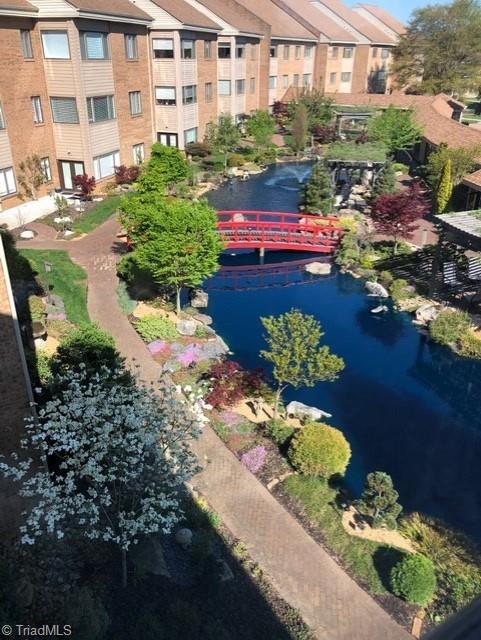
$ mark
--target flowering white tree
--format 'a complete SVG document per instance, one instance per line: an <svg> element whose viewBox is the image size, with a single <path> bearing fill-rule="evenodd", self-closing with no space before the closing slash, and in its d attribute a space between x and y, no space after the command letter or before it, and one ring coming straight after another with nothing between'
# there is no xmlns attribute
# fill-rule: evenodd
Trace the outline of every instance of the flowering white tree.
<svg viewBox="0 0 481 640"><path fill-rule="evenodd" d="M32 459L23 460L13 453L11 463L0 462L0 469L5 475L21 482L20 495L33 498L33 506L27 516L25 525L21 527L22 542L33 545L44 532L62 538L66 532L74 531L93 540L98 539L116 544L122 550L122 581L125 586L127 579L126 554L131 544L135 544L140 536L160 531L168 533L180 517L180 487L198 469L188 441L198 436L202 422L201 401L193 393L186 399L171 387L163 386L159 389L113 383L111 372L105 369L92 377L83 370L61 380L59 395L48 402L39 412L38 421L28 420L26 426L27 436L21 445L26 451L38 450L49 465L39 469Z"/></svg>

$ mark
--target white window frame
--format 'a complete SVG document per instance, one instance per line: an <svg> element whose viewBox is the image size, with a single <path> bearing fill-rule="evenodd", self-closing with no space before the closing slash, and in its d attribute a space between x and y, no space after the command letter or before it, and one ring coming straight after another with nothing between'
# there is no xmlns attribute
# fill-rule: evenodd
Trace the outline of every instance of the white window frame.
<svg viewBox="0 0 481 640"><path fill-rule="evenodd" d="M34 59L31 37L31 33L29 29L20 29L20 34L21 46L24 59Z"/></svg>
<svg viewBox="0 0 481 640"><path fill-rule="evenodd" d="M296 45L295 48L295 59L297 60L301 59L302 55L302 49L301 45Z"/></svg>
<svg viewBox="0 0 481 640"><path fill-rule="evenodd" d="M278 56L278 45L276 44L271 44L269 51L269 57L272 58L277 58Z"/></svg>
<svg viewBox="0 0 481 640"><path fill-rule="evenodd" d="M343 58L346 59L352 59L354 54L354 48L352 47L344 47L343 50Z"/></svg>
<svg viewBox="0 0 481 640"><path fill-rule="evenodd" d="M212 59L212 41L210 40L204 40L204 58L207 59Z"/></svg>
<svg viewBox="0 0 481 640"><path fill-rule="evenodd" d="M101 179L113 176L115 172L115 167L120 165L120 155L118 150L97 156L93 158L94 173L95 179ZM112 160L111 169L111 173L104 173L103 171L102 162L109 158Z"/></svg>
<svg viewBox="0 0 481 640"><path fill-rule="evenodd" d="M346 83L351 82L352 78L352 73L350 72L341 72L341 81L342 83Z"/></svg>
<svg viewBox="0 0 481 640"><path fill-rule="evenodd" d="M68 33L66 30L41 30L41 37L43 50L43 54L45 59L70 59L70 46L69 42ZM64 36L65 40L63 43L64 47L66 43L66 48L63 52L63 55L53 55L53 51L49 50L53 43L48 43L49 36L57 37Z"/></svg>
<svg viewBox="0 0 481 640"><path fill-rule="evenodd" d="M285 74L282 76L283 80L283 88L288 88L289 84L289 75L287 74Z"/></svg>
<svg viewBox="0 0 481 640"><path fill-rule="evenodd" d="M339 55L339 48L338 46L334 46L331 48L330 57L333 59L338 59Z"/></svg>
<svg viewBox="0 0 481 640"><path fill-rule="evenodd" d="M175 86L156 86L155 89L155 99L156 105L163 106L176 106L176 90Z"/></svg>
<svg viewBox="0 0 481 640"><path fill-rule="evenodd" d="M235 49L236 53L236 59L244 59L246 51L245 52L246 47L245 43L236 43Z"/></svg>
<svg viewBox="0 0 481 640"><path fill-rule="evenodd" d="M14 172L13 167L8 167L0 169L0 197L4 197L16 193L17 190L15 176Z"/></svg>
<svg viewBox="0 0 481 640"><path fill-rule="evenodd" d="M0 101L0 130L2 130L6 129L6 122L3 107L2 103Z"/></svg>
<svg viewBox="0 0 481 640"><path fill-rule="evenodd" d="M114 97L113 95L105 95L101 96L94 96L86 98L87 104L87 110L89 124L90 123L104 122L116 119L116 113ZM106 118L98 118L95 113L95 101L101 99L107 99L107 109L108 113Z"/></svg>
<svg viewBox="0 0 481 640"><path fill-rule="evenodd" d="M305 45L304 48L304 57L305 59L309 59L312 57L313 45Z"/></svg>
<svg viewBox="0 0 481 640"><path fill-rule="evenodd" d="M180 42L181 46L181 59L189 60L193 60L196 58L195 45L195 40L190 38L182 38ZM190 56L185 54L190 50ZM191 46L186 46L189 42Z"/></svg>
<svg viewBox="0 0 481 640"><path fill-rule="evenodd" d="M54 96L50 98L50 102L53 122L57 123L66 124L79 124L79 118L77 105L75 97L58 96L58 97ZM54 105L54 101L61 100L67 101L75 106L76 119L69 121L60 120L56 119Z"/></svg>
<svg viewBox="0 0 481 640"><path fill-rule="evenodd" d="M44 177L46 182L51 182L52 180L52 175L51 170L50 161L49 157L43 157L41 158L40 159L40 163Z"/></svg>
<svg viewBox="0 0 481 640"><path fill-rule="evenodd" d="M182 87L182 105L197 104L197 85L186 85Z"/></svg>
<svg viewBox="0 0 481 640"><path fill-rule="evenodd" d="M138 56L137 35L135 34L124 34L125 55L127 60L138 60Z"/></svg>
<svg viewBox="0 0 481 640"><path fill-rule="evenodd" d="M381 59L383 59L385 60L389 58L390 53L389 49L385 48L382 48L381 51Z"/></svg>
<svg viewBox="0 0 481 640"><path fill-rule="evenodd" d="M269 77L269 89L272 90L277 89L277 76L273 75L272 75L270 76Z"/></svg>
<svg viewBox="0 0 481 640"><path fill-rule="evenodd" d="M224 42L219 42L218 45L218 59L231 59L232 53L232 48L230 43ZM220 55L221 50L228 50L228 55Z"/></svg>
<svg viewBox="0 0 481 640"><path fill-rule="evenodd" d="M195 127L185 130L184 131L184 145L190 144L198 141L198 128L196 127ZM192 137L192 140L187 138Z"/></svg>
<svg viewBox="0 0 481 640"><path fill-rule="evenodd" d="M245 95L245 79L236 79L235 83L236 85L236 95Z"/></svg>
<svg viewBox="0 0 481 640"><path fill-rule="evenodd" d="M231 80L221 79L223 80L218 80L218 95L221 96L230 96L231 94Z"/></svg>
<svg viewBox="0 0 481 640"><path fill-rule="evenodd" d="M152 48L154 55L154 59L174 59L174 43L172 38L152 38ZM157 55L157 52L169 52L169 55Z"/></svg>
<svg viewBox="0 0 481 640"><path fill-rule="evenodd" d="M129 104L130 112L131 116L137 116L142 114L142 104L141 93L140 89L135 91L129 91Z"/></svg>
<svg viewBox="0 0 481 640"><path fill-rule="evenodd" d="M81 52L82 60L93 61L106 60L110 59L109 47L108 38L108 34L104 32L98 31L80 31L79 36L80 36ZM87 43L88 38L92 36L100 36L101 40L102 52L102 56L93 55L95 56L89 55Z"/></svg>
<svg viewBox="0 0 481 640"><path fill-rule="evenodd" d="M141 164L145 159L145 147L144 143L140 143L133 145L132 149L133 153L133 160L135 165Z"/></svg>
<svg viewBox="0 0 481 640"><path fill-rule="evenodd" d="M337 72L331 72L330 75L329 83L331 84L335 84L337 80Z"/></svg>
<svg viewBox="0 0 481 640"><path fill-rule="evenodd" d="M35 124L40 124L44 123L44 118L42 106L41 101L41 96L31 96L32 112L33 116L33 120Z"/></svg>
<svg viewBox="0 0 481 640"><path fill-rule="evenodd" d="M283 59L285 60L289 60L290 56L290 45L284 45L283 48Z"/></svg>
<svg viewBox="0 0 481 640"><path fill-rule="evenodd" d="M312 81L312 74L308 73L304 74L303 75L303 87L307 87L311 85Z"/></svg>

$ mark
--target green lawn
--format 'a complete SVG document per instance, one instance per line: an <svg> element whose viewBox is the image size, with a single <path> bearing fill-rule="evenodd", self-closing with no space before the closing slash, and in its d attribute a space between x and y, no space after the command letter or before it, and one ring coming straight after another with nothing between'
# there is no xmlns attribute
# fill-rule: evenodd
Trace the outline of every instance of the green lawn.
<svg viewBox="0 0 481 640"><path fill-rule="evenodd" d="M40 279L46 288L47 276L43 263L47 262L53 265L48 276L48 282L51 292L60 296L65 304L67 319L76 324L83 322L89 322L86 300L87 294L87 280L85 271L73 263L65 251L50 250L22 249L18 253L28 260L34 272L38 273Z"/></svg>
<svg viewBox="0 0 481 640"><path fill-rule="evenodd" d="M119 205L121 197L120 195L110 196L98 203L89 211L73 222L73 230L80 233L88 233L104 222L115 212Z"/></svg>
<svg viewBox="0 0 481 640"><path fill-rule="evenodd" d="M340 510L335 506L336 490L329 487L326 481L320 478L294 475L287 478L282 485L284 491L301 503L307 516L321 531L327 545L340 559L342 564L358 578L372 594L388 594L386 587L388 573L393 564L400 558L400 552L380 544L351 536L342 527Z"/></svg>

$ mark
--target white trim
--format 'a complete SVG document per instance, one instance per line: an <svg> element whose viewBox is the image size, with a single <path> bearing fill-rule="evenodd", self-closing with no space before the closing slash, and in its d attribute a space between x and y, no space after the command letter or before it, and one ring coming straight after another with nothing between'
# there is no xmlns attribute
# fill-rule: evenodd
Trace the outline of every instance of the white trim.
<svg viewBox="0 0 481 640"><path fill-rule="evenodd" d="M38 12L30 11L12 10L6 9L0 9L0 16L26 17L38 18L39 17L39 13Z"/></svg>
<svg viewBox="0 0 481 640"><path fill-rule="evenodd" d="M79 10L78 12L78 16L85 19L102 20L113 22L133 24L149 25L152 23L153 19L149 17L144 19L131 17L113 16L108 14L88 12Z"/></svg>

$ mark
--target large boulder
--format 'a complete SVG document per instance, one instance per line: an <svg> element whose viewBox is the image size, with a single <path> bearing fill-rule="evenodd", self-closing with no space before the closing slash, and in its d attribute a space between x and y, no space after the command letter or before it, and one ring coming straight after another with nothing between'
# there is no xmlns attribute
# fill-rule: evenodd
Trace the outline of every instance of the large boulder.
<svg viewBox="0 0 481 640"><path fill-rule="evenodd" d="M192 319L193 320L185 319L177 321L176 326L177 331L182 335L187 336L195 336L196 329L199 325L199 323Z"/></svg>
<svg viewBox="0 0 481 640"><path fill-rule="evenodd" d="M305 265L305 271L312 274L317 275L328 275L331 273L332 267L330 263L313 262Z"/></svg>
<svg viewBox="0 0 481 640"><path fill-rule="evenodd" d="M212 317L208 315L204 314L195 314L193 318L204 325L208 326L212 325L213 321Z"/></svg>
<svg viewBox="0 0 481 640"><path fill-rule="evenodd" d="M197 308L206 308L208 305L208 296L207 292L206 292L201 289L194 289L190 295L190 303L192 307Z"/></svg>
<svg viewBox="0 0 481 640"><path fill-rule="evenodd" d="M365 282L365 287L368 292L368 296L383 298L388 298L389 294L385 287L380 284L381 283L370 281Z"/></svg>
<svg viewBox="0 0 481 640"><path fill-rule="evenodd" d="M416 309L415 314L415 319L416 323L423 324L427 324L431 322L436 319L439 314L440 310L439 306L435 304L431 303L426 303Z"/></svg>
<svg viewBox="0 0 481 640"><path fill-rule="evenodd" d="M314 407L295 401L293 401L288 404L286 408L286 412L287 416L306 417L316 421L325 418L329 418L333 415Z"/></svg>
<svg viewBox="0 0 481 640"><path fill-rule="evenodd" d="M23 230L20 234L20 238L25 240L29 240L34 238L35 236L35 232L32 230L25 229L27 230Z"/></svg>
<svg viewBox="0 0 481 640"><path fill-rule="evenodd" d="M219 336L211 340L208 340L198 345L201 360L205 360L216 359L220 358L229 353L229 348L222 338L221 339Z"/></svg>

